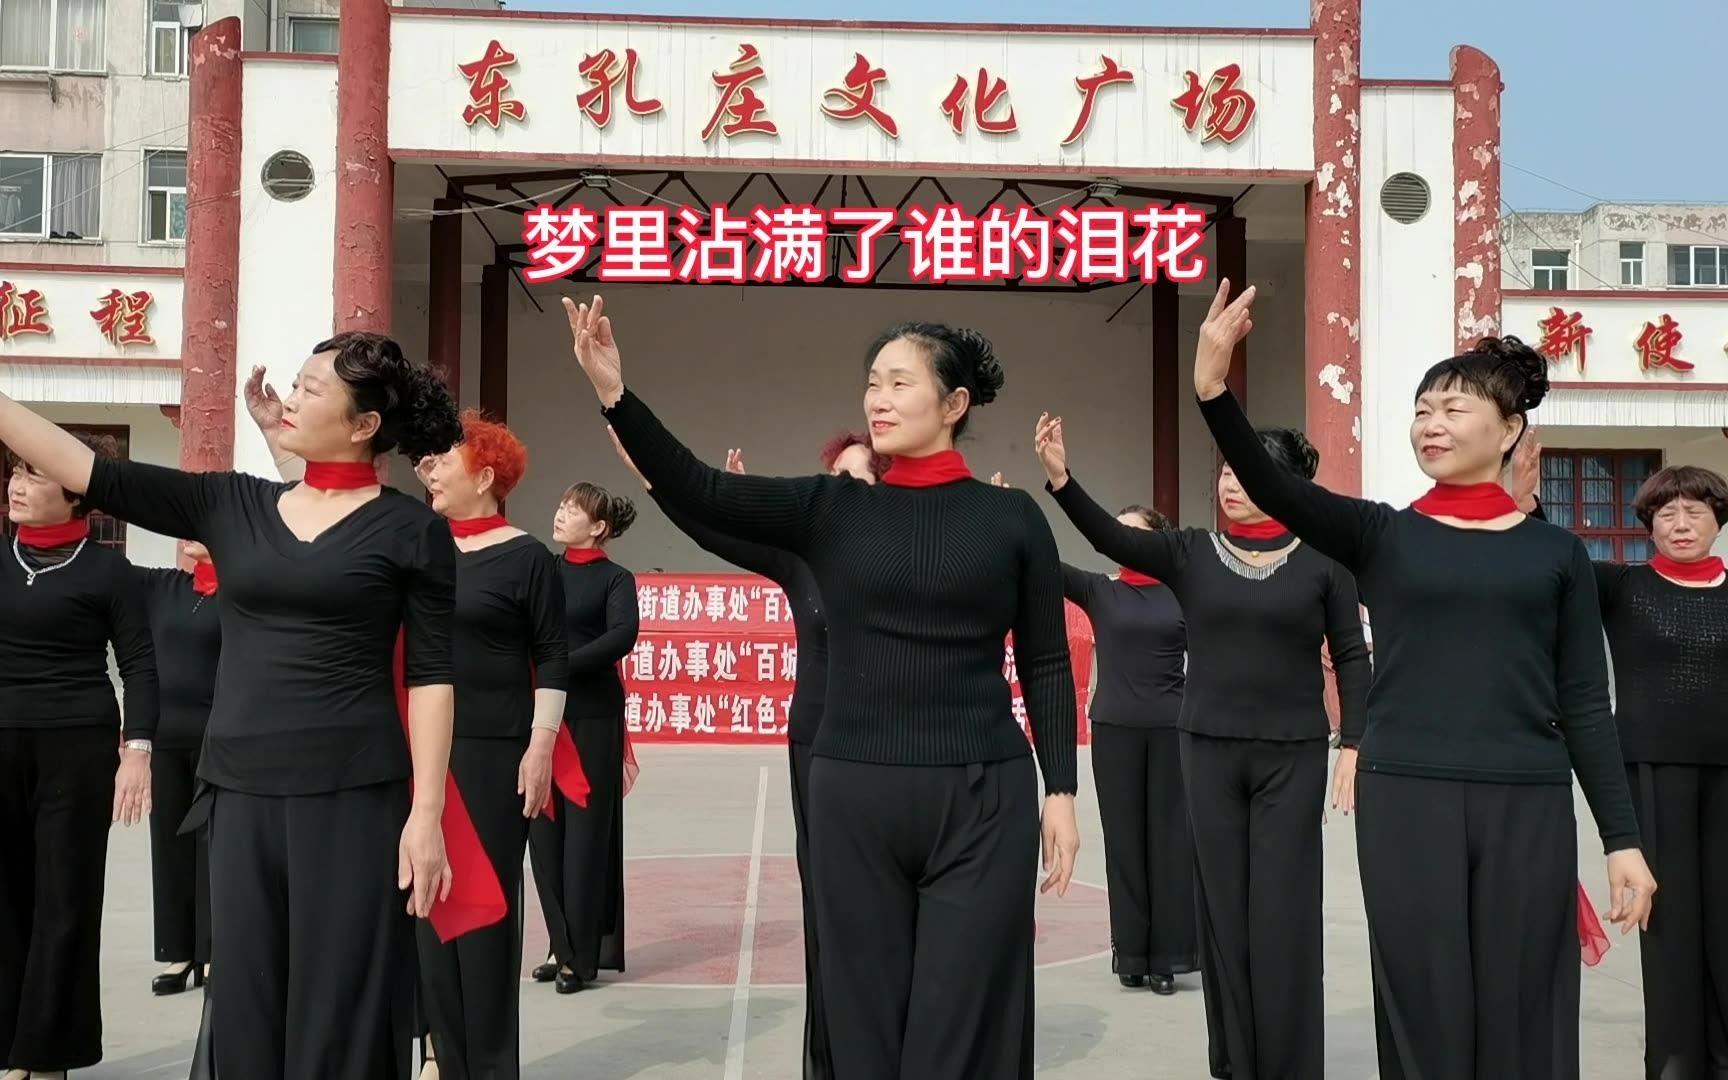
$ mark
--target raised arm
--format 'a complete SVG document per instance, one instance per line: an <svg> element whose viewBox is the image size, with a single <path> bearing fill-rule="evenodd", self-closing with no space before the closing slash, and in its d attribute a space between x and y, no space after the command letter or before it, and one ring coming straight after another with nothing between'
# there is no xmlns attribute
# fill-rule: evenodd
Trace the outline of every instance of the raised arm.
<svg viewBox="0 0 1728 1080"><path fill-rule="evenodd" d="M1058 505L1095 550L1119 564L1149 575L1178 587L1187 561L1187 538L1190 530L1150 530L1137 528L1121 523L1087 494L1078 481L1069 474L1059 488L1046 484Z"/></svg>
<svg viewBox="0 0 1728 1080"><path fill-rule="evenodd" d="M190 473L172 468L95 456L87 479L86 504L139 527L166 536L205 542L207 521L214 509L233 501L238 487L244 483L269 483L258 479L227 472Z"/></svg>
<svg viewBox="0 0 1728 1080"><path fill-rule="evenodd" d="M1256 291L1252 286L1226 307L1229 282L1222 283L1201 330L1194 375L1200 409L1217 446L1246 493L1263 512L1290 529L1292 533L1352 571L1358 573L1392 520L1393 510L1383 504L1336 494L1275 464L1226 385L1233 349L1249 332L1249 309Z"/></svg>
<svg viewBox="0 0 1728 1080"><path fill-rule="evenodd" d="M265 440L282 480L291 482L301 480L305 472L305 462L293 453L282 449L279 442L284 409L281 400L272 386L265 381L265 367L255 366L243 388L243 395L249 414Z"/></svg>
<svg viewBox="0 0 1728 1080"><path fill-rule="evenodd" d="M650 488L649 493L671 522L702 549L735 566L780 584L790 580L796 556L786 550L728 535L683 512L659 496L659 490Z"/></svg>
<svg viewBox="0 0 1728 1080"><path fill-rule="evenodd" d="M73 435L0 392L0 442L43 475L78 495L88 493L95 453Z"/></svg>
<svg viewBox="0 0 1728 1080"><path fill-rule="evenodd" d="M1325 600L1326 647L1333 670L1338 695L1340 716L1340 746L1354 749L1359 743L1366 725L1368 692L1372 681L1372 666L1361 623L1361 608L1354 579L1340 566L1334 564L1330 569Z"/></svg>
<svg viewBox="0 0 1728 1080"><path fill-rule="evenodd" d="M620 353L601 297L595 296L592 306L564 299L577 361L589 380L618 441L632 459L640 475L665 499L697 518L728 534L802 553L835 492L842 489L844 482L834 477L770 478L729 474L702 463L663 426L648 406L624 387Z"/></svg>
<svg viewBox="0 0 1728 1080"><path fill-rule="evenodd" d="M572 675L590 675L617 664L634 648L640 629L640 617L634 577L628 573L617 573L609 583L605 599L606 627L594 640L569 651L569 668Z"/></svg>

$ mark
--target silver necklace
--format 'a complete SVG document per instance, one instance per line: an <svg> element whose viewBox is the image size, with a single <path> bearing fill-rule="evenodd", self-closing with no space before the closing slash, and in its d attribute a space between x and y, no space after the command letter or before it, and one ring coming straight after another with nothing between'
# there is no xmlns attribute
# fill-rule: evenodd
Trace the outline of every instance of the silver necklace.
<svg viewBox="0 0 1728 1080"><path fill-rule="evenodd" d="M1263 564L1255 564L1247 562L1226 546L1216 534L1210 534L1210 538L1219 559L1226 568L1243 578L1259 581L1267 580L1286 564L1294 547L1271 562Z"/></svg>
<svg viewBox="0 0 1728 1080"><path fill-rule="evenodd" d="M39 575L62 569L71 564L81 552L89 538L81 539L69 557L56 564L35 569L31 568L22 557L19 538L15 535L12 549L16 562L25 573L27 586L33 586L34 582Z"/></svg>

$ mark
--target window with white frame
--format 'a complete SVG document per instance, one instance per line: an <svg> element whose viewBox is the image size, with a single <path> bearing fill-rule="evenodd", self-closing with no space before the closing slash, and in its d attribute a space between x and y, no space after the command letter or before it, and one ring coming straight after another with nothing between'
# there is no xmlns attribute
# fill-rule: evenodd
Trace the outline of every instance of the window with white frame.
<svg viewBox="0 0 1728 1080"><path fill-rule="evenodd" d="M1562 291L1568 289L1568 278L1569 254L1566 250L1543 249L1533 249L1532 254L1533 286L1538 290Z"/></svg>
<svg viewBox="0 0 1728 1080"><path fill-rule="evenodd" d="M181 24L179 0L150 0L151 14L149 52L150 74L158 76L184 76L188 74L187 63L190 39L195 29Z"/></svg>
<svg viewBox="0 0 1728 1080"><path fill-rule="evenodd" d="M0 0L0 68L100 73L105 70L105 0Z"/></svg>
<svg viewBox="0 0 1728 1080"><path fill-rule="evenodd" d="M1675 286L1728 287L1728 246L1678 245L1669 244L1669 284Z"/></svg>
<svg viewBox="0 0 1728 1080"><path fill-rule="evenodd" d="M288 20L289 38L289 51L297 53L334 54L338 53L339 25L338 19L299 17L293 17Z"/></svg>
<svg viewBox="0 0 1728 1080"><path fill-rule="evenodd" d="M1619 284L1624 287L1642 287L1645 283L1645 246L1643 242L1634 241L1630 242L1622 241L1619 245Z"/></svg>
<svg viewBox="0 0 1728 1080"><path fill-rule="evenodd" d="M184 150L146 150L145 155L145 182L144 241L148 243L179 243L185 241L187 213L187 156Z"/></svg>
<svg viewBox="0 0 1728 1080"><path fill-rule="evenodd" d="M29 154L0 154L0 239L94 240L100 238L101 186L101 155L79 155Z"/></svg>

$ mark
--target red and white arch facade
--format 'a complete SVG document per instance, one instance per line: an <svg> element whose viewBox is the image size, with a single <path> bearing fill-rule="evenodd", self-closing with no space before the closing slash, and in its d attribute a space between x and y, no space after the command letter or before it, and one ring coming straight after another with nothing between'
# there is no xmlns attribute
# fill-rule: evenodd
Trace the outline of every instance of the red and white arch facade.
<svg viewBox="0 0 1728 1080"><path fill-rule="evenodd" d="M401 214L393 179L404 166L708 170L1104 179L1128 189L1296 188L1302 193L1303 420L1323 457L1322 480L1336 489L1398 498L1407 458L1381 471L1376 460L1402 447L1406 391L1418 368L1499 325L1499 70L1481 51L1453 49L1448 80L1362 80L1360 0L1315 0L1308 28L1238 29L946 25L686 19L391 8L379 0L352 0L344 5L338 58L242 53L233 19L203 30L195 44L190 188L194 211L185 265L183 463L203 469L235 463L236 357L265 356L322 328L391 330ZM296 150L313 165L314 190L294 202L274 200L254 179L277 150ZM1380 209L1379 188L1396 172L1425 180L1432 205L1413 224L1398 223ZM1228 207L1206 245L1213 266L1227 275L1235 255ZM426 348L453 373L463 364L460 329ZM859 107L867 91L889 125Z"/></svg>

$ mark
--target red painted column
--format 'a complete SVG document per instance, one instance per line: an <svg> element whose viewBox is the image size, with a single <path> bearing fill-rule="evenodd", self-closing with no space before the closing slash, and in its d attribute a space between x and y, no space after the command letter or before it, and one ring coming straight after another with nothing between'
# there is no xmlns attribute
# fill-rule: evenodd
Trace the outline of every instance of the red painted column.
<svg viewBox="0 0 1728 1080"><path fill-rule="evenodd" d="M1361 433L1362 377L1360 343L1362 260L1360 159L1361 91L1360 68L1362 15L1361 0L1311 0L1311 24L1315 34L1313 103L1315 176L1307 188L1306 236L1304 249L1306 433L1322 457L1316 481L1337 492L1360 496L1362 488Z"/></svg>
<svg viewBox="0 0 1728 1080"><path fill-rule="evenodd" d="M194 472L231 469L235 431L237 320L237 288L239 271L242 103L241 20L229 16L194 34L189 49L188 217L183 278L182 388L179 414L181 467Z"/></svg>
<svg viewBox="0 0 1728 1080"><path fill-rule="evenodd" d="M459 200L441 197L433 202L434 215L430 222L428 309L428 362L438 371L453 395L460 399L461 385L462 303L462 221Z"/></svg>
<svg viewBox="0 0 1728 1080"><path fill-rule="evenodd" d="M393 238L393 166L388 154L388 84L390 64L390 15L387 0L349 0L341 5L337 70L337 165L335 206L334 331L364 330L389 334L392 320Z"/></svg>
<svg viewBox="0 0 1728 1080"><path fill-rule="evenodd" d="M507 264L496 262L482 268L480 291L479 397L481 411L500 422L507 422L509 374L509 293L511 270Z"/></svg>
<svg viewBox="0 0 1728 1080"><path fill-rule="evenodd" d="M1152 349L1153 506L1173 524L1180 523L1180 401L1179 397L1180 305L1179 289L1175 282L1161 277L1151 285L1152 301L1151 345Z"/></svg>
<svg viewBox="0 0 1728 1080"><path fill-rule="evenodd" d="M1503 86L1497 64L1483 52L1471 46L1458 46L1451 51L1450 70L1454 102L1453 168L1454 172L1456 345L1460 352L1473 346L1480 338L1500 333L1502 297L1499 230L1501 197L1500 98Z"/></svg>

